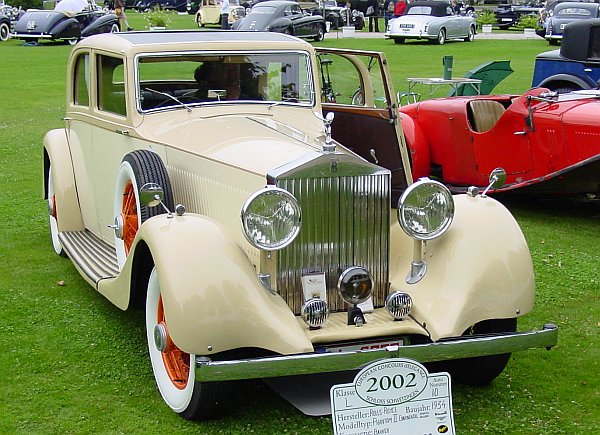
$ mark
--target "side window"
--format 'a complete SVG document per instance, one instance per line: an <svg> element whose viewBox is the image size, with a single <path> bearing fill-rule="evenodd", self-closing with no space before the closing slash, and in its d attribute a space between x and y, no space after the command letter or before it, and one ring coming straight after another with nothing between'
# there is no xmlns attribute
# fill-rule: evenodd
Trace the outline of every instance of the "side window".
<svg viewBox="0 0 600 435"><path fill-rule="evenodd" d="M89 62L89 53L81 54L76 61L73 77L73 103L76 105L85 106L89 106L89 87L90 83Z"/></svg>
<svg viewBox="0 0 600 435"><path fill-rule="evenodd" d="M322 53L318 55L319 73L319 79L321 83L321 102L377 108L386 108L388 104L380 66L377 58L368 56L342 56L330 53Z"/></svg>
<svg viewBox="0 0 600 435"><path fill-rule="evenodd" d="M126 110L124 80L124 68L122 59L103 55L98 55L97 60L98 94L98 109L124 116L127 114Z"/></svg>

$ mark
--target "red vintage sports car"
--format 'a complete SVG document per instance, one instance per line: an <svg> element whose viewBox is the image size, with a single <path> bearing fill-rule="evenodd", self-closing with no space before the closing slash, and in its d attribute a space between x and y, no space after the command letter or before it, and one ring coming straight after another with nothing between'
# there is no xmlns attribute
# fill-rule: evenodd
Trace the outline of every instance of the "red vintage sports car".
<svg viewBox="0 0 600 435"><path fill-rule="evenodd" d="M488 185L488 175L497 167L503 167L507 174L506 184L494 192L513 191L553 195L574 194L600 194L600 90L583 90L565 94L557 94L544 88L535 88L522 95L492 95L433 99L401 107L400 112L404 133L412 154L414 178L429 176L439 180L455 191L464 191L470 186L484 187Z"/></svg>

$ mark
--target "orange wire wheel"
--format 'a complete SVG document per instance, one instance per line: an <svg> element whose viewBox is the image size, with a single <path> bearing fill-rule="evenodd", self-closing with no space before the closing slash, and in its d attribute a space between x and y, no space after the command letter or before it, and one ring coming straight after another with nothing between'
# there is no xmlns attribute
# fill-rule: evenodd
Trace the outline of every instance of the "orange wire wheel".
<svg viewBox="0 0 600 435"><path fill-rule="evenodd" d="M113 206L114 225L110 225L114 230L114 239L118 267L122 268L134 246L136 236L142 224L151 217L164 213L164 207L151 207L139 202L139 191L146 183L154 183L160 185L164 192L163 204L170 210L174 209L171 186L165 166L158 154L148 150L136 150L124 156L117 175Z"/></svg>
<svg viewBox="0 0 600 435"><path fill-rule="evenodd" d="M126 185L123 194L121 217L122 217L122 238L124 245L126 255L128 255L139 228L139 221L135 188L130 180Z"/></svg>
<svg viewBox="0 0 600 435"><path fill-rule="evenodd" d="M173 342L166 327L162 298L159 296L157 325L164 331L166 340L165 339L166 344L165 348L162 352L162 359L168 376L175 387L181 390L186 388L190 374L190 355L179 349Z"/></svg>

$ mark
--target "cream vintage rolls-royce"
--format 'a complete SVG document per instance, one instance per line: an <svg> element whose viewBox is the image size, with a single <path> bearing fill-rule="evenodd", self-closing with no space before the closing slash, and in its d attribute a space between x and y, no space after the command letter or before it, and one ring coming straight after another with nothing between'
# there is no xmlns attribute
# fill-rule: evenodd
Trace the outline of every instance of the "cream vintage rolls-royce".
<svg viewBox="0 0 600 435"><path fill-rule="evenodd" d="M455 380L473 384L488 384L503 370L512 352L534 348L550 348L557 342L558 330L551 323L535 330L517 332L517 318L533 310L535 281L529 249L517 222L503 205L476 189L453 196L445 186L431 179L411 180L410 156L403 137L387 62L383 53L320 48L288 35L257 32L129 32L91 36L75 45L69 58L65 126L48 132L44 139L44 187L48 204L51 241L55 252L68 257L89 284L120 309L144 308L148 351L159 393L170 408L189 420L210 418L231 381L354 370L379 359L403 357L424 363L443 362ZM503 171L499 168L490 175L491 184L502 183Z"/></svg>

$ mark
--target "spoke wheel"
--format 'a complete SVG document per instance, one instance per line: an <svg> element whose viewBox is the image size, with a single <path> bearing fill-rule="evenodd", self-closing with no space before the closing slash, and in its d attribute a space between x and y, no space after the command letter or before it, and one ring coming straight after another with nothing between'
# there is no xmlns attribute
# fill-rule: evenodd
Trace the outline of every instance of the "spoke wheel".
<svg viewBox="0 0 600 435"><path fill-rule="evenodd" d="M162 398L169 407L186 419L201 420L211 418L215 413L221 400L228 391L229 384L221 382L201 383L196 381L194 369L195 355L187 353L177 347L170 337L162 298L158 272L154 267L149 278L147 291L146 308L146 332L149 354L155 379Z"/></svg>
<svg viewBox="0 0 600 435"><path fill-rule="evenodd" d="M56 200L53 177L52 167L51 165L48 172L47 185L47 201L49 217L49 226L52 245L56 254L66 257L66 255L58 236L58 219L56 205Z"/></svg>
<svg viewBox="0 0 600 435"><path fill-rule="evenodd" d="M123 266L133 246L139 227L149 218L166 212L162 206L149 207L139 202L139 190L145 183L156 183L162 187L165 195L163 202L169 210L174 210L172 190L166 169L160 158L156 153L145 150L136 150L124 157L118 172L114 196L115 236L115 246L119 268Z"/></svg>

